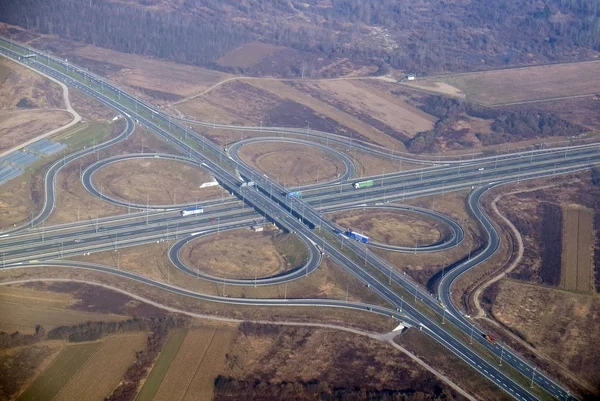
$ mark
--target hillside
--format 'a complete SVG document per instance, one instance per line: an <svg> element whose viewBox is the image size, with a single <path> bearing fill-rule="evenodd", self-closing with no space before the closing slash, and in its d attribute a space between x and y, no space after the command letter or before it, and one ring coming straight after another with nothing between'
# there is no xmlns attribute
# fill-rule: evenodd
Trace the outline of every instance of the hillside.
<svg viewBox="0 0 600 401"><path fill-rule="evenodd" d="M7 0L0 3L0 21L36 31L119 51L153 56L173 61L252 75L260 75L326 77L344 75L357 70L363 74L387 72L391 68L423 74L553 62L591 59L600 51L600 4L594 0L505 0L501 1L473 0L440 1L420 0L402 2L395 0L138 0L57 0L50 2L42 0Z"/></svg>

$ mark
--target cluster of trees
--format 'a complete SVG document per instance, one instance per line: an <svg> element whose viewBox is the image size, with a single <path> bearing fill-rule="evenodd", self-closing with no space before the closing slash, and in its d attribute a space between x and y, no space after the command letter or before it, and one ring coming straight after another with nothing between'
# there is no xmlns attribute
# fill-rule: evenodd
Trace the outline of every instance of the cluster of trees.
<svg viewBox="0 0 600 401"><path fill-rule="evenodd" d="M179 62L218 67L214 62L227 52L243 44L256 40L293 49L303 55L305 65L284 73L301 75L323 61L346 58L357 64L378 65L383 72L388 66L421 73L505 65L531 62L531 54L536 61L572 60L589 56L591 50L600 50L600 6L596 0L547 0L542 4L537 0L473 0L469 2L432 2L421 0L402 2L395 0L331 0L328 8L319 0L175 0L168 2L156 0L139 0L135 2L114 2L105 0L6 0L0 3L0 20L36 31L126 52L155 56ZM389 36L385 38L373 31L373 27L382 28Z"/></svg>
<svg viewBox="0 0 600 401"><path fill-rule="evenodd" d="M162 317L136 318L118 322L88 322L73 326L61 326L48 331L47 338L52 340L55 339L65 340L72 342L93 341L110 334L130 332L149 331L164 333L175 327L180 327L186 324L187 320L177 317L166 316Z"/></svg>
<svg viewBox="0 0 600 401"><path fill-rule="evenodd" d="M271 324L263 324L245 321L240 324L239 328L240 332L245 335L264 336L275 336L279 334L281 328L279 325Z"/></svg>
<svg viewBox="0 0 600 401"><path fill-rule="evenodd" d="M104 400L106 401L133 401L137 394L140 382L147 376L148 370L161 351L167 339L171 328L180 327L187 324L186 320L171 317L167 317L162 319L152 319L148 322L152 331L148 338L144 348L136 354L136 360L127 370L120 383L114 390L112 394Z"/></svg>
<svg viewBox="0 0 600 401"><path fill-rule="evenodd" d="M244 401L248 400L259 401L381 401L451 401L455 399L449 391L436 389L432 389L432 394L417 391L413 392L386 390L371 390L354 388L350 389L336 388L325 382L316 380L309 382L287 382L273 383L261 381L241 381L229 377L219 376L215 381L215 387L214 391L215 401Z"/></svg>
<svg viewBox="0 0 600 401"><path fill-rule="evenodd" d="M46 332L44 328L40 325L36 325L34 334L23 334L19 332L9 333L0 330L0 349L3 349L32 344L36 342L41 340L45 336Z"/></svg>
<svg viewBox="0 0 600 401"><path fill-rule="evenodd" d="M405 143L409 150L416 153L439 150L441 140L447 143L453 142L459 146L468 148L476 145L471 141L466 141L461 138L470 131L464 128L457 130L453 128L460 119L471 117L493 120L491 124L492 134L474 133L482 145L489 145L513 142L530 139L557 136L573 137L581 134L585 131L581 126L568 122L554 114L525 111L509 111L484 107L452 98L432 95L427 97L420 107L424 111L439 118L435 127L431 130L419 133L413 138Z"/></svg>

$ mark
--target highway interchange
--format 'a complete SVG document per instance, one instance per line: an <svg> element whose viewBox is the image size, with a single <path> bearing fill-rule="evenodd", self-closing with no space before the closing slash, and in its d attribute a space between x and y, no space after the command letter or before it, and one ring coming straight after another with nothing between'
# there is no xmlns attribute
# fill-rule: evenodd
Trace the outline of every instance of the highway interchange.
<svg viewBox="0 0 600 401"><path fill-rule="evenodd" d="M500 237L480 206L480 197L487 190L503 183L580 170L600 163L599 145L573 147L568 149L546 149L468 160L426 161L384 151L356 141L352 143L332 135L326 136L326 141L399 160L424 163L421 169L373 177L375 186L359 190L352 189L350 181L355 173L352 160L342 152L308 139L320 134L304 130L260 128L265 133L286 133L286 138L273 137L267 140L279 140L320 147L344 162L345 173L332 181L294 189L302 191L302 198L287 198L288 189L243 163L237 156L237 150L244 144L268 139L247 139L233 145L226 154L221 147L177 124L175 120L99 78L73 66L37 53L39 60L27 59L29 66L83 91L120 112L126 121L126 127L121 134L102 144L67 155L52 165L45 176L46 199L40 213L24 225L4 232L1 238L3 268L58 265L95 270L118 275L193 297L212 301L256 305L321 305L357 308L387 315L422 329L516 399L540 399L527 386L510 377L495 363L479 353L446 327L453 326L498 357L555 398L572 399L568 391L501 344L492 344L483 339L481 331L469 321L451 301L450 288L455 279L463 273L493 256L499 247ZM177 240L168 253L176 267L191 275L200 275L182 264L178 256L180 247L192 238L224 230L248 226L264 218L297 235L310 247L311 257L305 266L274 277L257 277L253 280L226 280L204 275L203 279L235 285L267 285L297 279L317 269L324 254L349 271L389 303L391 309L336 300L238 299L199 294L106 266L56 260L64 257L164 240ZM99 160L82 173L82 183L93 195L135 210L132 214L67 224L59 227L42 227L55 205L54 180L61 168L76 159L113 145L127 138L133 131L136 121L175 145L188 157L169 155L133 155L129 157L156 157L175 158L210 171L232 195L218 201L203 202L204 215L182 218L177 211L183 205L136 205L102 195L93 185L92 174L107 163L116 162L115 158ZM342 229L323 217L323 212L361 207L385 207L389 201L436 194L472 188L469 204L473 214L481 223L488 236L485 246L450 270L440 281L436 297L361 244L336 234ZM398 251L430 252L448 249L462 242L464 234L460 224L432 210L413 210L418 213L425 213L449 227L452 234L433 249L426 247L394 249ZM255 187L241 187L240 175L247 181L256 182ZM20 55L3 47L3 53L16 60ZM392 283L400 285L404 291L401 296ZM218 125L222 128L240 129L236 127Z"/></svg>

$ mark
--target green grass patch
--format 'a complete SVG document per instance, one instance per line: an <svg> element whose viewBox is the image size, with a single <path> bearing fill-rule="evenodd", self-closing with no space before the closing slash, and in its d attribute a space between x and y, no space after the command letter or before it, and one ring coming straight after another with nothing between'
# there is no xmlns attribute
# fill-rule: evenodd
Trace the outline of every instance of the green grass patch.
<svg viewBox="0 0 600 401"><path fill-rule="evenodd" d="M65 144L68 146L70 151L77 150L107 141L111 134L111 124L106 122L94 121L89 122L81 123L74 126L53 138L55 140Z"/></svg>
<svg viewBox="0 0 600 401"><path fill-rule="evenodd" d="M297 236L293 234L284 234L275 239L277 251L283 256L286 261L290 264L289 268L292 269L303 266L308 260L310 255L307 245Z"/></svg>
<svg viewBox="0 0 600 401"><path fill-rule="evenodd" d="M134 401L152 401L154 398L162 382L181 346L187 334L187 329L177 329L171 333L163 349L140 391Z"/></svg>
<svg viewBox="0 0 600 401"><path fill-rule="evenodd" d="M57 356L54 360L31 384L17 399L17 401L52 401L56 396L100 346L101 342L90 343L73 345L67 345Z"/></svg>

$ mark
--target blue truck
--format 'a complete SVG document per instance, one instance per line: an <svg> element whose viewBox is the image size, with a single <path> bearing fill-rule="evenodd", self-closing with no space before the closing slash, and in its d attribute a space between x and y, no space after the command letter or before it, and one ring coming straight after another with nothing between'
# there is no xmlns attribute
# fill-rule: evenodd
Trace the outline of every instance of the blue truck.
<svg viewBox="0 0 600 401"><path fill-rule="evenodd" d="M348 237L356 240L366 244L367 243L369 242L369 237L353 231L346 231L345 234Z"/></svg>

